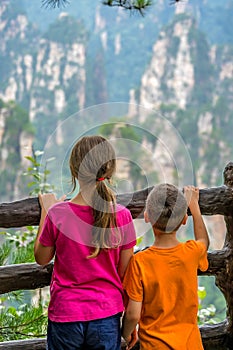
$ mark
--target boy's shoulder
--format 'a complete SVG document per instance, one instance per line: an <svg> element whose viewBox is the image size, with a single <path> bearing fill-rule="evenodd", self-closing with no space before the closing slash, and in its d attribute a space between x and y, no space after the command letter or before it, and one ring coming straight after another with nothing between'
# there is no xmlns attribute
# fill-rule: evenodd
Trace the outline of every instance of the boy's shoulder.
<svg viewBox="0 0 233 350"><path fill-rule="evenodd" d="M140 260L145 258L151 254L151 247L149 246L147 247L146 247L141 250L135 251L134 255L133 256L135 260Z"/></svg>
<svg viewBox="0 0 233 350"><path fill-rule="evenodd" d="M194 240L189 240L184 243L184 244L191 249L202 249L206 250L206 247L204 243L200 241L196 240L198 241Z"/></svg>
<svg viewBox="0 0 233 350"><path fill-rule="evenodd" d="M152 254L154 255L156 252L161 254L165 253L166 255L168 251L179 251L179 250L183 251L183 249L188 250L206 250L204 243L199 241L193 240L192 239L184 242L181 242L176 246L172 248L167 248L169 249L163 248L164 249L154 247L152 246L148 246L144 248L141 250L136 251L134 255L137 260L139 259L146 258L146 257L151 255Z"/></svg>

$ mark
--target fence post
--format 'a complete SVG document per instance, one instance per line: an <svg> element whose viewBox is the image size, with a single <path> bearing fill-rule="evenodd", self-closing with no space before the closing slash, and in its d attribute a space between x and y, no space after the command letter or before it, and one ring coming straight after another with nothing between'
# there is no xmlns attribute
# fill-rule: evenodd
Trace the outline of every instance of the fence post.
<svg viewBox="0 0 233 350"><path fill-rule="evenodd" d="M220 290L221 290L225 297L227 305L227 310L228 328L228 332L229 340L228 338L229 345L233 343L233 211L227 215L224 215L224 219L226 224L226 236L224 245L223 249L227 252L226 264L226 268L225 273L219 273L216 277L216 284ZM233 198L233 162L229 162L226 166L223 173L224 179L224 185L231 189Z"/></svg>

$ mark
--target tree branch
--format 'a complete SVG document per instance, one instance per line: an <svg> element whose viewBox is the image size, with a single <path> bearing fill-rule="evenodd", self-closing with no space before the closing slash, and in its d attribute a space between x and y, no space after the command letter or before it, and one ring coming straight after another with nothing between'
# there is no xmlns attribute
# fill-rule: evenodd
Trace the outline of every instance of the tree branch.
<svg viewBox="0 0 233 350"><path fill-rule="evenodd" d="M106 5L112 7L121 7L125 9L130 11L134 10L139 11L143 16L143 10L144 10L152 4L152 0L103 0L103 5ZM41 0L42 2L42 6L48 8L57 8L64 7L71 2L68 0Z"/></svg>
<svg viewBox="0 0 233 350"><path fill-rule="evenodd" d="M32 290L50 285L51 277L53 269L53 264L51 263L47 265L43 266L38 265L35 263L28 263L26 264L17 264L4 266L0 266L0 294L7 293L11 291L22 290Z"/></svg>
<svg viewBox="0 0 233 350"><path fill-rule="evenodd" d="M39 224L40 214L40 207L38 198L27 198L19 201L8 203L4 203L0 204L0 227L6 228L27 226ZM218 214L226 216L231 216L233 212L233 190L232 188L225 186L201 189L200 190L200 197L199 202L201 211L203 215L214 215ZM153 187L151 187L131 193L121 194L117 196L117 202L127 207L131 212L133 218L142 218L145 207L146 198Z"/></svg>
<svg viewBox="0 0 233 350"><path fill-rule="evenodd" d="M152 2L151 0L107 0L102 2L104 3L102 4L112 7L118 6L116 7L122 7L127 10L136 10L140 12L143 16L143 12L141 12L147 8L147 7L151 6Z"/></svg>
<svg viewBox="0 0 233 350"><path fill-rule="evenodd" d="M214 349L229 350L231 343L229 337L227 333L227 328L228 324L226 320L218 324L209 326L207 325L200 327L201 334L204 347L207 350ZM30 340L25 340L11 341L0 343L0 350L45 350L46 346L46 341L45 337L40 339ZM132 350L139 350L140 346L138 342ZM121 349L125 349L125 347L122 343Z"/></svg>
<svg viewBox="0 0 233 350"><path fill-rule="evenodd" d="M53 263L49 263L48 265L42 266L35 263L28 263L26 264L17 264L4 266L0 266L0 294L7 293L11 291L22 290L31 290L44 287L50 284L53 268ZM228 254L227 250L225 253L221 251L215 251L208 254L209 267L208 270L204 272L198 271L198 275L205 275L226 276L226 269Z"/></svg>

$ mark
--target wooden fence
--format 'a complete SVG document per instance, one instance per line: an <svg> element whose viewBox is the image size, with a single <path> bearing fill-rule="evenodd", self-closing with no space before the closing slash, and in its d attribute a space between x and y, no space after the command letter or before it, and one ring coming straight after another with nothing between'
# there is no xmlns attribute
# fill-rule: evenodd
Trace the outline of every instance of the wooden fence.
<svg viewBox="0 0 233 350"><path fill-rule="evenodd" d="M205 273L198 272L199 275L211 276L215 276L216 285L221 291L225 297L227 308L227 317L225 321L215 325L208 325L200 327L205 350L229 350L233 349L233 163L229 162L224 170L224 185L212 188L200 189L200 197L199 204L203 215L214 215L219 214L224 216L226 227L226 237L223 249L208 253L209 267ZM18 290L31 290L44 287L49 285L53 268L52 263L42 267L34 263L23 264L4 266L0 266L0 294ZM38 225L40 216L40 206L37 198L28 198L17 202L0 204L0 227L6 228L13 227L20 227L28 225ZM152 187L139 191L118 196L116 201L128 207L132 214L133 218L138 218L142 217L147 196ZM45 350L45 339L29 340L11 341L0 343L0 350ZM139 349L138 343L134 349Z"/></svg>

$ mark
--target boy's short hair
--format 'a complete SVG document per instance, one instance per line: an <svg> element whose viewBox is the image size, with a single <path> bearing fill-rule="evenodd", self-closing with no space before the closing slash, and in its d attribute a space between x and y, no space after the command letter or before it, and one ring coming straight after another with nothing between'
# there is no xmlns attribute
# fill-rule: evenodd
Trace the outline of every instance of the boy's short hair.
<svg viewBox="0 0 233 350"><path fill-rule="evenodd" d="M147 198L146 205L146 210L149 220L153 227L164 233L170 233L177 230L180 226L187 212L188 205L186 200L183 194L176 186L169 184L164 184L156 185L150 193Z"/></svg>

